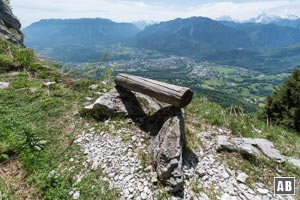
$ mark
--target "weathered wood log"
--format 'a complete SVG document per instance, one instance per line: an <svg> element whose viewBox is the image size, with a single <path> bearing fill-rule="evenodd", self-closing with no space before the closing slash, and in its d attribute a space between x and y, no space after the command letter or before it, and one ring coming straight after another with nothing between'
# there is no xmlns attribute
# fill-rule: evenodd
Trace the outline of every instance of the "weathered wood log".
<svg viewBox="0 0 300 200"><path fill-rule="evenodd" d="M118 74L115 79L115 83L120 86L129 90L141 93L147 95L156 99L163 102L168 103L178 108L182 108L186 106L191 102L193 94L192 90L186 87L183 87L165 83L154 80L132 75L124 74Z"/></svg>

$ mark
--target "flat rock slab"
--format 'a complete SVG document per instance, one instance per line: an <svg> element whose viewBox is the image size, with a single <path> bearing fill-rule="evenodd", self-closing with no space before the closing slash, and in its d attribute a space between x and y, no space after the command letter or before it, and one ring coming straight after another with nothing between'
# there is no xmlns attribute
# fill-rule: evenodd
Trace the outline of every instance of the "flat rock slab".
<svg viewBox="0 0 300 200"><path fill-rule="evenodd" d="M8 82L0 82L0 89L5 89L9 87L10 83Z"/></svg>
<svg viewBox="0 0 300 200"><path fill-rule="evenodd" d="M162 107L158 103L149 97L145 95L138 93L133 93L125 89L117 87L99 97L92 105L86 106L84 112L89 112L95 116L100 117L98 118L104 117L121 116L125 116L146 117L151 113L157 111Z"/></svg>
<svg viewBox="0 0 300 200"><path fill-rule="evenodd" d="M274 147L273 143L268 140L264 139L256 138L232 138L228 136L227 136L222 135L217 137L217 151L234 151L239 152L243 155L250 156L265 156L279 163L285 162L286 161L294 166L299 167L300 167L300 160L295 158L287 157L283 155Z"/></svg>

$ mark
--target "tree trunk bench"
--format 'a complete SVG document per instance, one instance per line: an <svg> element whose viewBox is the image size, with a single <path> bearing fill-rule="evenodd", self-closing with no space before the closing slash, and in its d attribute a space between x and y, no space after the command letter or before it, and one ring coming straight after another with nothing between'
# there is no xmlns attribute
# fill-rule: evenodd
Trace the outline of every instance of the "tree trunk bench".
<svg viewBox="0 0 300 200"><path fill-rule="evenodd" d="M187 87L183 87L158 81L150 79L132 75L124 74L120 74L116 76L115 81L116 84L126 89L144 94L163 102L173 105L174 107L181 108L185 107L191 102L193 95L193 91Z"/></svg>

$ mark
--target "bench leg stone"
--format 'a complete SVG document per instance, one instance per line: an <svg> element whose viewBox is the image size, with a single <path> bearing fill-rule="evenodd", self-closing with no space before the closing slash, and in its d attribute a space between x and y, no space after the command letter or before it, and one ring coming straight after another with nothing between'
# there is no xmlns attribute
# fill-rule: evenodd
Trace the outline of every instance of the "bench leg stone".
<svg viewBox="0 0 300 200"><path fill-rule="evenodd" d="M157 135L152 139L151 148L155 168L158 175L159 180L168 187L169 191L175 193L183 190L183 184L184 186L183 177L183 147L185 138L184 137L184 120L183 115L180 109L174 107L170 112L175 114L168 117L163 124Z"/></svg>

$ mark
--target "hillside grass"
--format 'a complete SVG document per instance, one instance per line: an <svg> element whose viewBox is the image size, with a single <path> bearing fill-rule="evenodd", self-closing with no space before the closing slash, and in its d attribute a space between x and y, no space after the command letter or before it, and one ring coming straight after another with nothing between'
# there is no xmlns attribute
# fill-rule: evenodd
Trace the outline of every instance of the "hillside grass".
<svg viewBox="0 0 300 200"><path fill-rule="evenodd" d="M83 166L84 156L77 145L73 144L74 138L84 130L86 121L77 114L83 103L85 96L95 96L94 92L88 89L88 86L95 82L88 80L73 80L60 74L56 66L41 60L37 58L32 50L21 48L3 40L0 44L0 81L10 82L9 88L0 90L0 168L7 170L0 172L0 191L3 199L21 199L25 198L36 199L71 199L69 192L79 190L82 198L89 199L117 199L118 191L109 188L108 182L104 180L105 175L100 170L90 171ZM50 87L44 87L43 83L56 80L57 84ZM78 183L76 177L82 173L86 176ZM6 176L17 167L16 175Z"/></svg>
<svg viewBox="0 0 300 200"><path fill-rule="evenodd" d="M269 125L260 118L258 113L254 114L247 114L230 112L230 109L225 109L217 104L210 102L204 98L195 98L192 102L186 109L187 121L188 124L196 129L204 129L212 126L218 129L220 128L230 130L232 134L237 137L256 138L264 138L274 143L275 147L284 155L296 158L300 158L300 135L295 132L290 131L278 126ZM273 191L273 178L277 176L296 177L296 180L300 178L300 168L295 167L286 162L281 164L279 164L267 158L254 157L250 158L244 157L238 153L222 152L224 153L219 154L219 159L224 161L230 168L246 172L250 177L247 181L247 185L253 188L257 182L261 182L267 185L269 190ZM192 149L201 148L202 144L201 138L195 136L192 132L187 129L186 135L187 139L187 144ZM298 187L300 186L298 182Z"/></svg>
<svg viewBox="0 0 300 200"><path fill-rule="evenodd" d="M0 168L8 170L4 173L0 172L0 190L3 199L18 199L28 197L32 199L71 199L70 191L80 191L81 199L117 199L119 195L118 191L110 188L101 170L90 171L82 165L85 158L78 146L73 144L75 137L88 129L87 123L98 123L90 119L83 119L77 114L84 102L85 97L96 97L95 93L87 88L96 81L84 79L73 80L59 73L57 66L37 58L32 50L19 47L0 39L0 81L6 81L10 82L9 88L0 90ZM231 112L214 103L209 102L206 98L195 98L186 110L188 118L186 122L198 129L206 125L229 128L234 135L246 137L256 137L269 139L284 155L300 158L300 136L277 126L268 126L265 122L260 120L256 114L245 114ZM300 177L299 170L285 164L281 165L264 160L245 160L234 154L224 154L223 158L231 167L245 171L250 174L256 172L249 181L269 181L275 169L282 169L285 175ZM191 132L187 132L187 140L192 139L191 148L202 148L201 140L195 139ZM12 168L18 168L17 172L20 176L7 177ZM95 127L100 130L109 131L107 126L99 122ZM50 87L43 87L43 82L54 81L58 83ZM101 85L97 91L106 91L109 84ZM77 182L76 177L84 174L83 180ZM262 170L272 171L267 178ZM112 72L108 71L107 76L111 76Z"/></svg>
<svg viewBox="0 0 300 200"><path fill-rule="evenodd" d="M235 113L233 109L230 113L230 108L225 109L218 105L209 101L205 98L195 98L186 110L188 116L193 119L192 122L194 126L199 128L205 124L214 126L218 127L222 127L230 129L232 134L239 137L260 138L264 138L269 140L274 143L275 147L279 149L282 154L288 156L292 156L296 158L300 158L300 135L295 132L289 131L283 128L278 126L268 125L264 120L259 117L259 113L253 113L247 114L239 113Z"/></svg>

